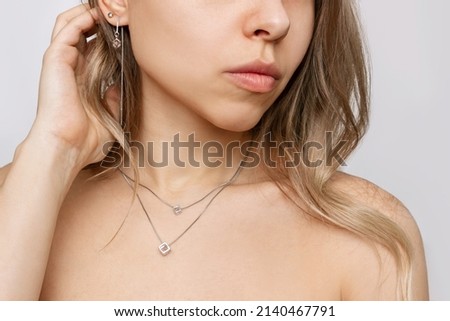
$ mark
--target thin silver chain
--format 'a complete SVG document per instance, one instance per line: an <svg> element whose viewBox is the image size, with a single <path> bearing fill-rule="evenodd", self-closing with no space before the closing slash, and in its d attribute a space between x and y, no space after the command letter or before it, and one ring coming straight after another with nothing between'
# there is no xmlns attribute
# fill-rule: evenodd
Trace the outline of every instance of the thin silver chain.
<svg viewBox="0 0 450 321"><path fill-rule="evenodd" d="M203 201L204 200L216 191L224 186L228 185L233 178L233 177L228 180L227 181L222 183L213 189L201 198L198 200L188 205L184 206L180 206L179 204L175 205L173 205L163 199L158 195L149 187L141 183L139 183L139 185L149 191L159 200L164 204L169 207L173 210L175 214L181 214L182 211L191 207ZM134 182L134 180L130 177L124 173L122 171L122 174L126 176L130 181Z"/></svg>
<svg viewBox="0 0 450 321"><path fill-rule="evenodd" d="M121 42L122 46L121 47L121 63L120 84L120 109L119 113L120 113L119 120L121 128L124 128L124 119L123 115L124 109L124 36L123 27L120 28Z"/></svg>
<svg viewBox="0 0 450 321"><path fill-rule="evenodd" d="M239 175L241 171L242 167L242 161L238 168L234 174L226 183L222 184L217 192L209 201L205 207L200 213L194 221L173 241L168 243L164 242L163 240L157 231L151 219L151 218L146 209L138 192L136 194L138 200L149 222L150 223L155 234L161 243L160 248L161 254L166 255L170 251L170 247L182 237L200 218L206 211L212 203L216 197L218 197L221 192L227 187L232 184ZM133 189L132 180L124 172L120 171L123 177L129 186ZM161 250L161 246L165 244L169 247L168 251L165 253Z"/></svg>

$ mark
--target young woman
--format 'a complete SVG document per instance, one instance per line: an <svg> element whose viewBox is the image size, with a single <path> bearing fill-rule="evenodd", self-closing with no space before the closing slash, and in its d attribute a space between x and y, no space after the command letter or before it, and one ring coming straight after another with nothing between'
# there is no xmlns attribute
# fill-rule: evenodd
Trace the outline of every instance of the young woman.
<svg viewBox="0 0 450 321"><path fill-rule="evenodd" d="M352 1L290 0L175 0L165 1L91 0L58 16L50 45L44 57L36 121L24 142L18 147L13 162L0 171L0 215L1 299L92 300L365 300L428 299L425 261L420 235L413 218L397 199L369 182L337 171L363 136L368 120L368 74L356 11Z"/></svg>

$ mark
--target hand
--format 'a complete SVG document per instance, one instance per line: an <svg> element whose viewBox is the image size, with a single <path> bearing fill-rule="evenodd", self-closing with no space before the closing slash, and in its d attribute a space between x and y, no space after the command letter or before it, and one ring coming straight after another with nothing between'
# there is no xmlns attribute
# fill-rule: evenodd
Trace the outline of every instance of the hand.
<svg viewBox="0 0 450 321"><path fill-rule="evenodd" d="M79 93L79 79L84 70L86 57L86 36L94 33L96 29L96 23L99 19L97 11L85 5L80 5L59 15L53 31L51 44L44 56L40 82L37 116L30 135L44 137L45 141L63 147L63 151L69 149L76 152L76 160L81 168L88 164L100 161L106 155L102 155L102 144L113 138L93 115L89 107L84 105ZM115 110L112 114L117 115L119 111Z"/></svg>

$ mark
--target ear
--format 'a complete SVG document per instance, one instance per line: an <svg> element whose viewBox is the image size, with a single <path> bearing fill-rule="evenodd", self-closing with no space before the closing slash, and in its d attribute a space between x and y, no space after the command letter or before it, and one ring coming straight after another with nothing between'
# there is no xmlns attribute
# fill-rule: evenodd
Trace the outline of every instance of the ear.
<svg viewBox="0 0 450 321"><path fill-rule="evenodd" d="M105 18L111 25L116 26L119 18L119 25L121 26L128 25L128 0L98 0L98 5ZM112 18L108 17L109 12L113 14Z"/></svg>

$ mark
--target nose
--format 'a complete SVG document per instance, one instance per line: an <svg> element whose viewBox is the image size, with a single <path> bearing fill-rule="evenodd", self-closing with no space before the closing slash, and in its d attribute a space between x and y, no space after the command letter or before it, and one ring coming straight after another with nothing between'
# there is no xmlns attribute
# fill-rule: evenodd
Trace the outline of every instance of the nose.
<svg viewBox="0 0 450 321"><path fill-rule="evenodd" d="M290 26L290 19L283 4L283 0L260 0L258 1L252 1L254 5L252 7L249 11L247 18L244 25L244 32L247 37L252 38L260 38L266 41L275 42L283 39L288 33Z"/></svg>

